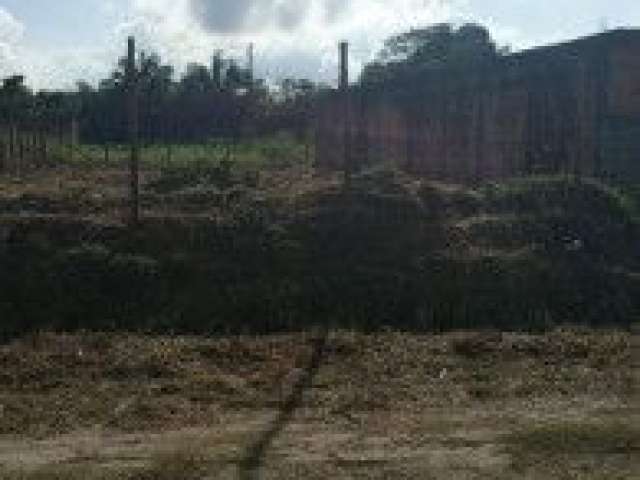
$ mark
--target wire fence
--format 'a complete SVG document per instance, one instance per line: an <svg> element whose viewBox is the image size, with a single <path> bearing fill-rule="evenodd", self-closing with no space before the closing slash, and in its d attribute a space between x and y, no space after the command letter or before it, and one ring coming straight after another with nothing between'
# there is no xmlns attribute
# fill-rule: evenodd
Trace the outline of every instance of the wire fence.
<svg viewBox="0 0 640 480"><path fill-rule="evenodd" d="M393 104L389 96L348 86L347 71L343 67L340 92L323 93L313 105L302 101L287 122L278 122L278 114L257 114L270 104L255 104L251 93L213 91L193 96L205 107L181 112L179 95L169 104L178 117L165 126L141 90L141 77L134 75L135 50L130 47L128 77L109 99L115 113L108 133L91 114L87 125L73 115L37 126L17 120L2 127L3 167L9 178L2 178L0 262L13 281L0 290L0 304L10 320L5 328L19 331L35 326L144 329L195 332L277 331L329 323L368 330L391 324L401 328L438 331L454 328L495 327L539 328L570 319L583 323L628 322L637 311L638 285L627 269L637 261L637 220L627 193L597 180L558 174L574 164L561 155L577 148L562 109L555 115L560 89L541 108L530 110L542 98L469 90L464 98L451 85L449 95ZM526 176L535 170L527 155L548 144L555 148L547 155L546 176ZM593 156L605 151L586 130L588 122L578 129L591 139L580 145ZM216 105L229 115L200 118L196 113L215 111ZM376 162L390 160L405 169L372 167ZM42 292L51 292L50 307L42 308ZM288 128L263 129L270 121ZM504 140L512 129L521 136ZM499 178L499 183L468 182ZM507 155L507 145L520 153ZM511 121L498 121L503 112ZM516 163L500 163L508 157Z"/></svg>

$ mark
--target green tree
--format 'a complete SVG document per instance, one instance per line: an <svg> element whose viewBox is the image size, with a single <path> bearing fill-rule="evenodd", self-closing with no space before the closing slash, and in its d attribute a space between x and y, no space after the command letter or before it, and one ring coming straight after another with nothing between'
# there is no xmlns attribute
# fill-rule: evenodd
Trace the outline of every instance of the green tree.
<svg viewBox="0 0 640 480"><path fill-rule="evenodd" d="M215 85L211 74L206 66L195 63L191 63L187 65L186 73L183 76L180 82L180 88L181 92L194 94L199 93L205 93L214 90Z"/></svg>
<svg viewBox="0 0 640 480"><path fill-rule="evenodd" d="M365 66L361 79L362 85L385 87L417 80L426 76L435 71L456 70L490 64L500 57L503 51L498 49L489 32L485 27L475 24L465 24L457 29L449 24L438 24L423 28L415 29L394 36L386 40L383 47L373 62Z"/></svg>
<svg viewBox="0 0 640 480"><path fill-rule="evenodd" d="M32 93L29 88L25 85L25 77L22 75L14 75L3 79L0 91L0 112L4 121L13 122L24 120L30 115L32 109L33 99Z"/></svg>
<svg viewBox="0 0 640 480"><path fill-rule="evenodd" d="M248 89L252 87L252 80L250 71L239 66L235 61L231 61L228 66L226 72L224 85L226 89L232 91L242 89Z"/></svg>

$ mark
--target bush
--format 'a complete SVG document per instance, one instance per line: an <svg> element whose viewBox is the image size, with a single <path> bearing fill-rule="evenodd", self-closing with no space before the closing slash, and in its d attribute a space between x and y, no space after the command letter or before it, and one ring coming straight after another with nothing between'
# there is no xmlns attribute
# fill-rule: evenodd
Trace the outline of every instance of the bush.
<svg viewBox="0 0 640 480"><path fill-rule="evenodd" d="M53 328L112 328L126 325L127 321L138 321L137 317L142 316L153 310L154 299L152 293L158 289L159 265L155 260L143 255L119 254L114 253L104 246L89 244L67 250L56 256L47 267L54 307L51 320Z"/></svg>
<svg viewBox="0 0 640 480"><path fill-rule="evenodd" d="M146 220L134 234L101 233L99 243L80 245L69 244L81 228L75 225L58 238L49 224L41 226L46 241L36 241L28 228L0 255L0 265L9 280L0 291L4 331L24 331L45 326L60 328L118 328L184 332L277 331L328 322L375 331L385 326L422 331L464 328L485 328L541 330L558 323L627 324L639 310L640 282L634 272L639 231L623 194L596 182L548 178L521 179L474 190L430 183L388 168L374 168L352 178L348 189L331 183L299 195L290 210L276 208L273 203L238 186L240 198L215 221L205 219ZM566 238L580 240L576 246Z"/></svg>

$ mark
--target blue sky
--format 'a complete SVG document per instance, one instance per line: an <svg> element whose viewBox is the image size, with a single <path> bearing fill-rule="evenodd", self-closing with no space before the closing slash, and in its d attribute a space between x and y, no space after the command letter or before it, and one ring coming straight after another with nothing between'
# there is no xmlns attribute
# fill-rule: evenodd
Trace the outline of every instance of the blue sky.
<svg viewBox="0 0 640 480"><path fill-rule="evenodd" d="M134 32L145 47L157 51L167 60L182 68L190 61L206 62L215 48L223 47L230 55L241 56L248 42L255 41L259 73L275 78L292 75L309 76L333 80L335 64L335 42L348 38L353 44L353 71L357 70L375 51L386 36L417 25L443 21L476 21L486 24L500 44L509 44L518 49L544 43L552 43L596 32L606 27L640 26L640 0L282 0L0 0L0 77L20 71L27 74L31 86L56 88L72 85L79 77L94 81L108 73L124 46L124 36Z"/></svg>

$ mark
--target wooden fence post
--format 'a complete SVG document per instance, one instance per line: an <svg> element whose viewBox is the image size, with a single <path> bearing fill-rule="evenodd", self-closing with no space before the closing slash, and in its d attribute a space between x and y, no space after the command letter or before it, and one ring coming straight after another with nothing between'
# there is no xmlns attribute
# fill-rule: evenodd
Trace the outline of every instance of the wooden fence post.
<svg viewBox="0 0 640 480"><path fill-rule="evenodd" d="M10 164L15 164L16 160L16 156L17 150L16 145L17 133L17 129L16 125L12 122L9 128L9 141L8 154L9 164ZM13 168L16 165L12 165Z"/></svg>
<svg viewBox="0 0 640 480"><path fill-rule="evenodd" d="M355 144L356 142L355 168L360 169L369 163L369 124L367 119L370 114L369 107L369 96L365 86L361 86L358 98L358 112L356 137Z"/></svg>
<svg viewBox="0 0 640 480"><path fill-rule="evenodd" d="M250 88L251 93L254 89L254 44L255 43L251 42L248 47L247 54L247 69L249 74Z"/></svg>
<svg viewBox="0 0 640 480"><path fill-rule="evenodd" d="M24 135L22 131L20 131L17 136L18 148L18 162L16 168L16 175L21 178L22 173L22 169L25 155L24 148Z"/></svg>
<svg viewBox="0 0 640 480"><path fill-rule="evenodd" d="M44 166L48 166L48 144L47 146L48 138L47 139L48 133L47 128L43 127L40 133L40 138L41 158Z"/></svg>
<svg viewBox="0 0 640 480"><path fill-rule="evenodd" d="M78 143L78 123L77 118L73 117L69 126L70 130L69 132L70 136L69 143L69 149L70 161L73 162L76 157L75 153Z"/></svg>
<svg viewBox="0 0 640 480"><path fill-rule="evenodd" d="M131 226L137 226L139 222L139 141L138 94L136 64L136 57L135 38L132 36L128 38L128 51L126 76L127 80L128 108L128 122L130 150L130 162L129 166L130 172L130 222Z"/></svg>
<svg viewBox="0 0 640 480"><path fill-rule="evenodd" d="M0 126L0 174L4 173L6 169L6 142L5 133L4 129Z"/></svg>
<svg viewBox="0 0 640 480"><path fill-rule="evenodd" d="M339 82L342 99L344 124L344 159L343 157L345 182L349 184L351 175L351 127L350 122L349 85L348 57L349 43L345 41L340 43L339 49L340 51L340 80Z"/></svg>
<svg viewBox="0 0 640 480"><path fill-rule="evenodd" d="M216 92L219 92L222 88L222 50L216 50L213 58L212 73L214 85Z"/></svg>

